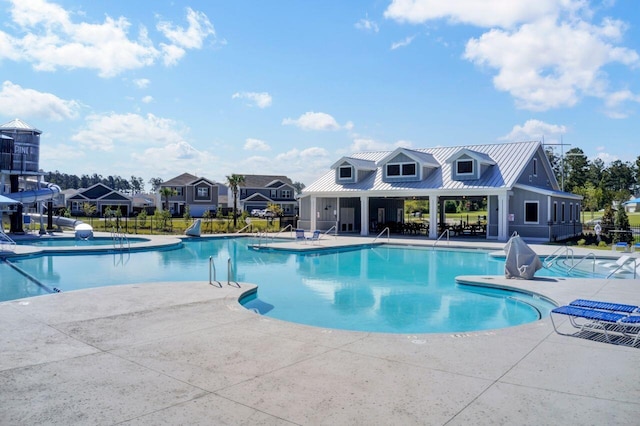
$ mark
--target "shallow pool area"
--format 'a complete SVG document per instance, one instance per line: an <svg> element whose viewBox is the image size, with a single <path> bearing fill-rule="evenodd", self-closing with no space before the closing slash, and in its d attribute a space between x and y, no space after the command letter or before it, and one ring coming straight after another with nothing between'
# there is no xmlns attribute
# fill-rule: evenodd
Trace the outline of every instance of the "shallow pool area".
<svg viewBox="0 0 640 426"><path fill-rule="evenodd" d="M120 239L116 239L109 237L95 237L88 239L82 239L71 237L39 237L41 238L19 239L15 242L19 245L29 245L39 247L78 247L101 246L120 246L125 242ZM140 237L132 237L126 239L126 243L131 244L146 242L150 241L149 239Z"/></svg>

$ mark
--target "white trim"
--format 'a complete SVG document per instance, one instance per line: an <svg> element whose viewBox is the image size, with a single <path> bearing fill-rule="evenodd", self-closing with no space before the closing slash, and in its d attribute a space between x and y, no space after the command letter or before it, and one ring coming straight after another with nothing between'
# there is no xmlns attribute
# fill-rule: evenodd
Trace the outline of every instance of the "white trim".
<svg viewBox="0 0 640 426"><path fill-rule="evenodd" d="M474 176L476 173L476 167L477 160L472 159L468 159L464 158L466 159L459 159L455 160L455 175L458 176ZM462 162L467 162L471 163L472 167L472 171L470 172L459 172L459 164Z"/></svg>
<svg viewBox="0 0 640 426"><path fill-rule="evenodd" d="M418 177L418 163L414 161L409 162L391 162L384 165L385 169L385 174L386 178L397 178L414 177ZM404 169L404 165L408 165L409 164L414 165L414 174L403 174ZM390 166L399 166L399 174L395 175L389 175L388 170Z"/></svg>
<svg viewBox="0 0 640 426"><path fill-rule="evenodd" d="M355 169L353 165L343 165L338 167L338 171L337 175L338 181L349 181L353 179L354 179L354 174ZM350 177L342 177L341 174L341 170L344 169L349 169L350 173Z"/></svg>

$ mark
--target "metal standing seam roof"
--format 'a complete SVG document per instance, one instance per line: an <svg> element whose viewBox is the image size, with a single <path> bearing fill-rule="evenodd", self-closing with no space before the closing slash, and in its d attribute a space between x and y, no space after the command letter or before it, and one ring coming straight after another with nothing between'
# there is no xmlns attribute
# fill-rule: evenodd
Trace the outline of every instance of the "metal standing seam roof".
<svg viewBox="0 0 640 426"><path fill-rule="evenodd" d="M34 131L39 133L43 133L41 131L31 126L25 122L17 118L1 125L0 126L0 130L21 130Z"/></svg>
<svg viewBox="0 0 640 426"><path fill-rule="evenodd" d="M335 179L335 170L330 170L302 191L305 196L311 193L370 191L432 190L508 189L512 188L535 153L542 146L539 141L526 142L429 148L423 149L413 149L413 151L431 154L440 165L427 178L420 181L394 182L382 182L382 169L378 168L363 180L353 184L336 184ZM451 164L445 161L463 149L470 150L488 158L495 162L479 179L459 181L451 179ZM377 162L394 151L369 152L357 153L350 156L352 158Z"/></svg>

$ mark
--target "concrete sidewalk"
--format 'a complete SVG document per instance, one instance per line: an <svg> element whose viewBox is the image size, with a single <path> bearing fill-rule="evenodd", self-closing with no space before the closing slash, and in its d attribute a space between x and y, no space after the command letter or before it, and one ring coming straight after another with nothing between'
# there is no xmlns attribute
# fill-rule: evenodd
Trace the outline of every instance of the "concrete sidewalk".
<svg viewBox="0 0 640 426"><path fill-rule="evenodd" d="M498 330L469 333L405 335L353 332L303 326L260 316L241 307L236 300L253 285L217 288L200 281L119 286L70 292L0 303L0 423L10 425L57 424L61 425L256 424L450 424L594 424L637 424L640 417L640 349L556 335L548 318L527 325ZM578 296L640 304L640 280L548 280L507 280L509 285L533 288L562 304ZM499 277L466 277L472 280L500 281Z"/></svg>

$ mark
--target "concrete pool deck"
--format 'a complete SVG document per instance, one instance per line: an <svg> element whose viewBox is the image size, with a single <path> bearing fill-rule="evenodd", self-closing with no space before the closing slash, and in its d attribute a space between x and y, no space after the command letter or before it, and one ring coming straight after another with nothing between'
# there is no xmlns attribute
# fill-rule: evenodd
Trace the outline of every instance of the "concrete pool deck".
<svg viewBox="0 0 640 426"><path fill-rule="evenodd" d="M557 335L548 318L522 326L472 333L411 335L353 332L305 326L263 317L241 307L236 300L254 285L215 287L203 282L136 284L61 293L0 303L0 424L104 424L108 425L207 424L489 424L637 424L640 417L640 349ZM480 276L468 278L538 292L563 305L577 297L640 304L640 280L536 279L529 281ZM323 238L314 248L371 242L372 238ZM505 244L482 241L454 241L449 245L502 249ZM391 243L433 244L426 240L392 238ZM539 255L554 251L556 247L534 246Z"/></svg>

